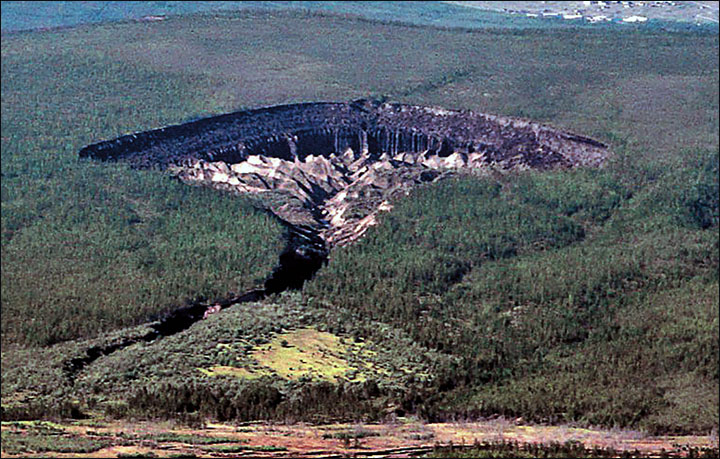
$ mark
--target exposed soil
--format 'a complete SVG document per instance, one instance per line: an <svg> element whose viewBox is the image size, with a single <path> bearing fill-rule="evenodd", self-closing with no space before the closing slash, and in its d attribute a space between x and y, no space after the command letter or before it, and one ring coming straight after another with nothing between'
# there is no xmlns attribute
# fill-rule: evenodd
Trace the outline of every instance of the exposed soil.
<svg viewBox="0 0 720 459"><path fill-rule="evenodd" d="M168 169L183 181L235 192L261 195L268 209L290 224L304 226L309 232L318 234L330 247L354 242L376 223L378 213L392 209L393 200L417 184L434 181L456 172L501 169L546 169L601 165L609 154L607 146L593 139L560 131L525 120L437 108L359 100L349 103L313 103L278 106L233 113L131 135L89 146L80 151L80 156L106 160L126 160L136 167Z"/></svg>
<svg viewBox="0 0 720 459"><path fill-rule="evenodd" d="M611 448L621 455L628 452L634 457L686 457L691 449L718 448L718 437L702 436L673 436L653 437L634 431L588 429L565 426L523 425L503 419L482 422L427 424L402 418L388 424L277 425L261 423L239 425L211 424L201 429L184 428L165 423L138 422L131 424L120 422L79 421L61 426L68 435L113 441L113 445L91 453L73 453L72 457L116 457L120 453L153 453L160 457L184 454L203 457L416 457L432 451L435 445L452 445L458 449L469 448L474 444L508 442L547 444L573 442L581 443L587 448ZM30 427L6 422L2 428L4 433L12 430L21 431ZM25 453L22 458L42 455ZM2 457L14 457L4 451ZM54 453L54 457L64 456Z"/></svg>
<svg viewBox="0 0 720 459"><path fill-rule="evenodd" d="M437 108L358 100L348 103L313 103L279 106L232 113L131 135L87 146L80 151L80 156L104 160L127 160L136 167L167 169L184 182L200 184L238 193L261 194L265 207L273 212L288 228L289 239L278 265L263 287L211 303L196 302L176 310L158 322L149 325L153 330L105 345L90 347L83 356L69 360L64 368L71 384L79 372L98 358L142 341L148 342L183 331L208 315L235 304L260 300L267 295L300 288L326 262L330 247L355 241L377 222L378 213L392 209L393 200L417 184L435 181L461 170L520 169L546 169L601 165L609 154L607 146L597 141L523 120Z"/></svg>

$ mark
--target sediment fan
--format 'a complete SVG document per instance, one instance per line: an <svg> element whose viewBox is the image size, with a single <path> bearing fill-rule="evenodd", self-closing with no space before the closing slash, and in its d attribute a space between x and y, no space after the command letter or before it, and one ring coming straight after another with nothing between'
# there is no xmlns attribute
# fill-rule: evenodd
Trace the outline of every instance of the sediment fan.
<svg viewBox="0 0 720 459"><path fill-rule="evenodd" d="M265 193L272 211L291 224L315 227L328 244L337 245L355 240L374 224L378 212L390 209L393 196L417 183L432 181L460 169L498 168L503 169L546 169L601 165L609 154L607 146L601 142L520 119L439 108L361 100L343 103L323 102L275 106L227 114L121 137L87 146L80 151L80 156L106 160L124 160L139 168L157 168L170 170L182 180L242 193Z"/></svg>

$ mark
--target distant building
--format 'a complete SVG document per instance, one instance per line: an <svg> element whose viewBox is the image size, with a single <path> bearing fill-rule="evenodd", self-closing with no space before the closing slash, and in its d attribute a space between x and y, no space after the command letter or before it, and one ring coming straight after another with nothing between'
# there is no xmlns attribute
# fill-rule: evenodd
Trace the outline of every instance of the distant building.
<svg viewBox="0 0 720 459"><path fill-rule="evenodd" d="M608 21L612 20L608 17L604 15L599 15L595 16L589 17L587 19L589 22L594 23L602 21Z"/></svg>
<svg viewBox="0 0 720 459"><path fill-rule="evenodd" d="M649 19L648 18L643 16L631 16L623 18L622 19L623 22L631 23L640 22L645 22Z"/></svg>

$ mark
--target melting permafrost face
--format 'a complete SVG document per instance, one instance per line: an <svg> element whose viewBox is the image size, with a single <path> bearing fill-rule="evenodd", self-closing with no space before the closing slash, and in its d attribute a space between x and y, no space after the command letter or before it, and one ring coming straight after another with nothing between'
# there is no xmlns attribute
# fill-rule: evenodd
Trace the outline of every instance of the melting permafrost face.
<svg viewBox="0 0 720 459"><path fill-rule="evenodd" d="M169 170L187 183L198 183L229 191L260 194L273 212L291 224L315 226L329 245L340 245L356 240L375 222L378 212L389 210L394 197L416 184L435 180L459 170L510 169L546 169L601 165L609 154L607 146L589 138L567 133L524 120L436 108L358 100L350 103L312 103L278 106L238 112L126 136L85 147L79 155L105 160L122 158L141 168L155 167Z"/></svg>

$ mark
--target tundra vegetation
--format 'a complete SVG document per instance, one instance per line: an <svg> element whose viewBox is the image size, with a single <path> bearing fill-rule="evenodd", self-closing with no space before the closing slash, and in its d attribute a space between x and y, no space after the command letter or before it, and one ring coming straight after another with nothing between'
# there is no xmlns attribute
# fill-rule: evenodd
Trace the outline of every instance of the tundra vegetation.
<svg viewBox="0 0 720 459"><path fill-rule="evenodd" d="M117 23L2 36L2 415L4 420L68 417L165 417L198 424L208 420L379 420L411 413L430 421L495 415L522 416L526 421L629 427L656 433L707 433L718 429L718 33L579 30L469 30L420 27L320 14L253 11L172 18L156 23ZM614 155L603 169L468 175L415 189L358 242L332 251L328 264L301 290L222 310L181 333L151 342L140 342L100 358L69 379L66 362L93 346L141 332L145 324L191 300L218 298L260 285L273 268L283 247L284 228L268 214L254 209L251 199L184 185L161 173L78 159L77 151L86 144L124 134L247 107L317 100L345 100L368 97L525 117L591 136L611 145Z"/></svg>

